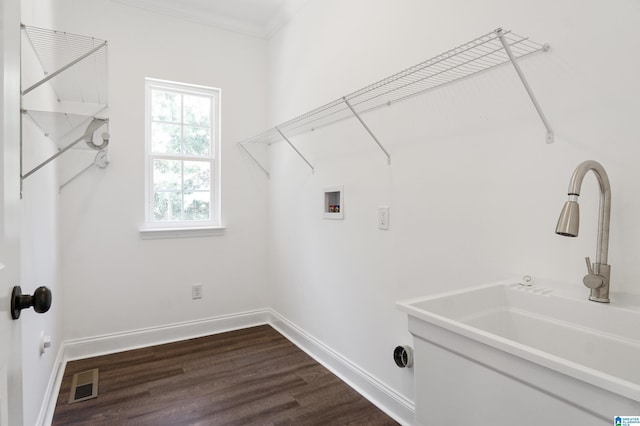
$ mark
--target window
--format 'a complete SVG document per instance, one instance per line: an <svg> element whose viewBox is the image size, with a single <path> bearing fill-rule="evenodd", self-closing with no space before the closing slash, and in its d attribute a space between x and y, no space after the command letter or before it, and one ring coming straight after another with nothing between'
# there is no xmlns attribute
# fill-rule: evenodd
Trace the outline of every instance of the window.
<svg viewBox="0 0 640 426"><path fill-rule="evenodd" d="M220 225L219 179L220 161L219 149L220 93L218 89L152 79L146 79L146 227L157 228L211 227Z"/></svg>

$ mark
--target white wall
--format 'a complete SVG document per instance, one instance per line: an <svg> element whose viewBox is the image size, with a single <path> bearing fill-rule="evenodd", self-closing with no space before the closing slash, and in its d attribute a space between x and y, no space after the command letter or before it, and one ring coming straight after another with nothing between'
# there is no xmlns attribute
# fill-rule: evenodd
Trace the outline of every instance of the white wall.
<svg viewBox="0 0 640 426"><path fill-rule="evenodd" d="M52 163L25 180L23 188L21 238L21 285L24 294L32 294L38 286L46 286L53 292L52 308L46 314L37 314L31 309L23 311L20 320L22 324L23 401L23 420L25 425L36 425L41 414L42 404L46 400L52 374L57 368L56 361L62 341L63 290L60 280L60 263L58 225L58 184L56 163ZM24 117L23 136L23 163L26 171L56 152L56 147L30 119ZM38 1L22 0L21 5L21 19L24 24L48 28L52 26L52 15L49 2ZM22 70L23 82L35 82L42 77L42 71L32 50L26 45L22 57ZM43 94L35 92L26 99L24 107L29 108L28 101L46 102L47 87L43 87ZM44 354L40 354L40 344L43 335L51 337L52 345Z"/></svg>
<svg viewBox="0 0 640 426"><path fill-rule="evenodd" d="M267 183L234 145L242 131L257 132L266 124L266 42L261 40L102 0L77 1L55 0L58 29L105 39L109 41L110 164L105 170L93 168L61 191L61 237L65 294L65 339L77 339L208 318L267 306ZM139 232L144 220L144 77L177 81L221 88L222 92L222 219L227 228L225 236L179 239L141 240ZM203 283L203 300L191 300L192 283Z"/></svg>
<svg viewBox="0 0 640 426"><path fill-rule="evenodd" d="M637 166L640 132L636 124L640 111L639 52L640 3L632 0L594 1L455 1L311 0L290 24L273 37L269 45L270 124L277 124L500 27L551 45L551 50L520 62L556 134L555 145L545 144L545 131L513 69L509 65L363 117L391 153L391 166L355 120L294 138L294 142L316 167L315 175L284 142L271 146L270 218L275 310L407 398L413 399L413 372L396 368L391 357L394 346L410 342L405 315L395 309L395 301L512 276L532 275L535 280L556 279L582 285L585 255L595 256L598 188L592 175L586 178L581 197L582 234L575 240L553 234L572 171L582 160L595 159L606 167L614 190L609 262L612 266L612 291L639 292L640 265L635 258L640 249L639 204L640 170ZM345 185L344 221L322 220L322 188L336 184ZM390 230L377 230L377 206L390 206Z"/></svg>

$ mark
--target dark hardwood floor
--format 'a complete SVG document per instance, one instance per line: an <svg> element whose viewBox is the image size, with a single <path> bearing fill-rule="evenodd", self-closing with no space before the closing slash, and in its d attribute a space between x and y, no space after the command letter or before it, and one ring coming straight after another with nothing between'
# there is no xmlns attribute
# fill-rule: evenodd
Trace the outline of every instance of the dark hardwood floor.
<svg viewBox="0 0 640 426"><path fill-rule="evenodd" d="M53 425L297 425L393 425L397 423L269 326L265 325L201 338L71 362L67 364L56 407ZM99 367L98 398L68 405L71 383L73 374Z"/></svg>

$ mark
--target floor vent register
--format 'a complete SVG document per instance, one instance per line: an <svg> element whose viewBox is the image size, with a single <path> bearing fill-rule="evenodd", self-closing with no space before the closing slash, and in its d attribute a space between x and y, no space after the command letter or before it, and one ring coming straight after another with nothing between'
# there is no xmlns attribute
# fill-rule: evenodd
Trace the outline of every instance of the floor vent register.
<svg viewBox="0 0 640 426"><path fill-rule="evenodd" d="M69 403L74 403L96 398L98 395L98 381L99 373L98 368L74 374L72 381Z"/></svg>

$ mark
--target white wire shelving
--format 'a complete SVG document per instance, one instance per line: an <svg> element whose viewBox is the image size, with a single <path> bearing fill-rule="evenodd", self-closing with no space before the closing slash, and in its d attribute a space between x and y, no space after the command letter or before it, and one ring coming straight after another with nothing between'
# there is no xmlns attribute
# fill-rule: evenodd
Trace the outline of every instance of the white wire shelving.
<svg viewBox="0 0 640 426"><path fill-rule="evenodd" d="M109 142L108 127L108 88L107 41L92 37L30 26L22 25L22 116L23 133L21 140L21 152L24 152L25 144L29 143L24 136L24 127L27 119L42 130L43 135L53 141L58 146L58 151L25 171L24 155L21 156L21 180L23 181L70 149L86 149L98 151L96 158L100 157L100 161L94 161L93 166L106 167L107 146ZM102 137L95 136L102 131ZM67 180L61 187L69 183ZM86 167L83 172L90 168Z"/></svg>
<svg viewBox="0 0 640 426"><path fill-rule="evenodd" d="M553 143L553 131L518 64L518 60L533 54L549 50L549 45L538 43L509 31L499 28L439 55L360 89L267 130L255 136L239 142L239 145L268 176L270 171L245 147L251 144L270 144L285 140L307 164L314 171L313 164L291 143L291 138L306 132L313 131L337 122L355 117L378 146L390 165L391 156L384 146L367 125L362 117L366 113L427 92L509 63L513 65L546 129L546 143Z"/></svg>

